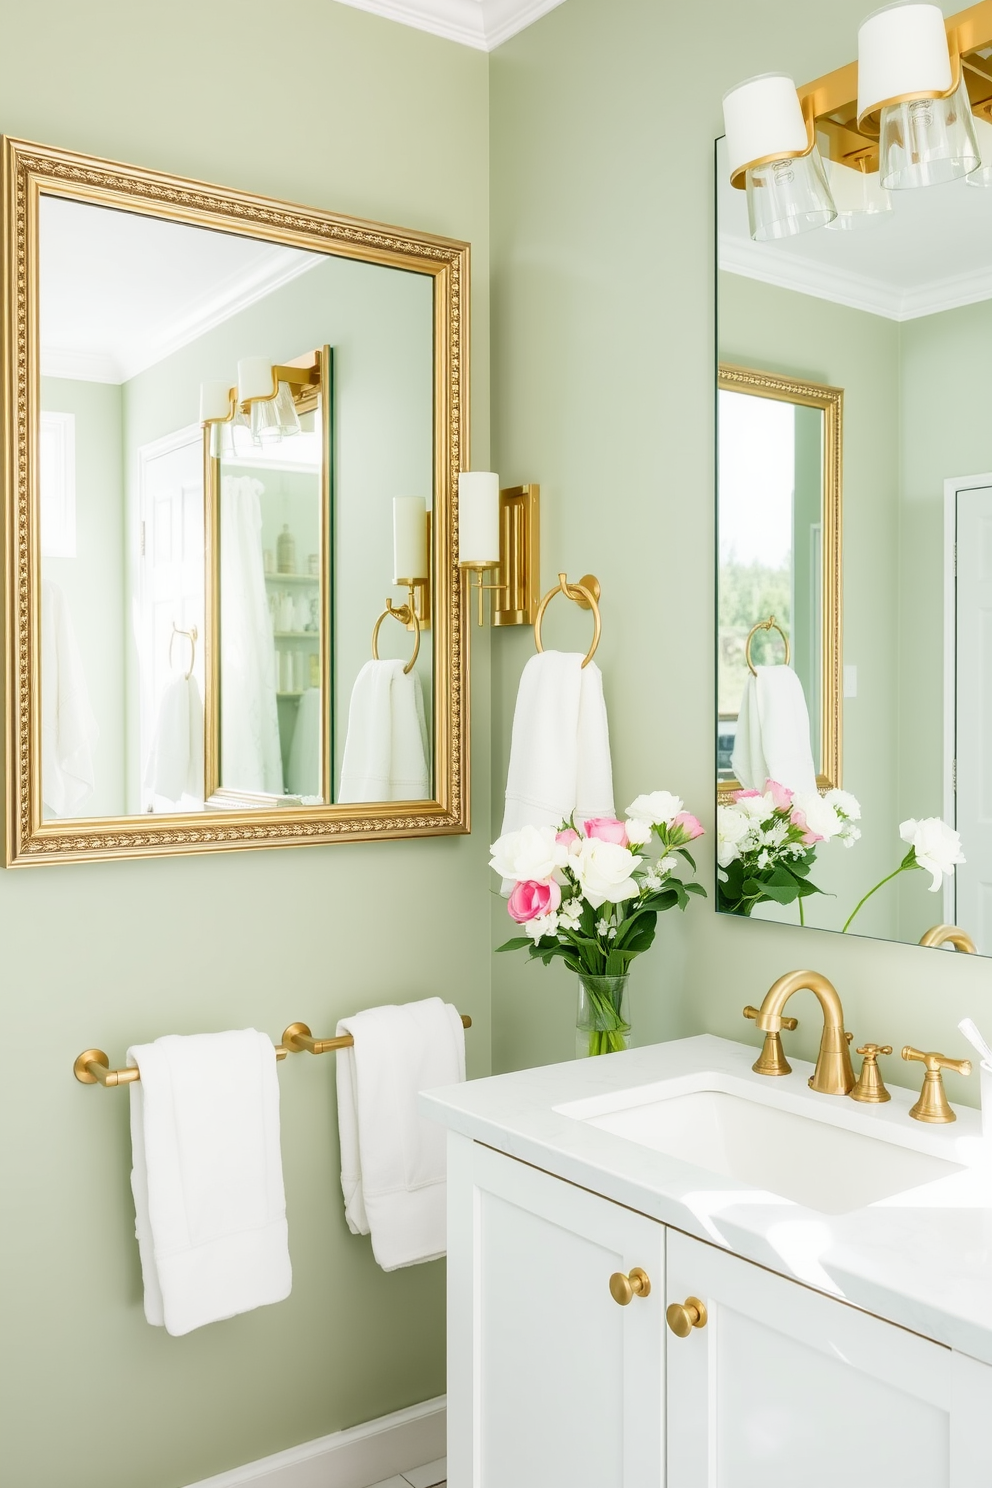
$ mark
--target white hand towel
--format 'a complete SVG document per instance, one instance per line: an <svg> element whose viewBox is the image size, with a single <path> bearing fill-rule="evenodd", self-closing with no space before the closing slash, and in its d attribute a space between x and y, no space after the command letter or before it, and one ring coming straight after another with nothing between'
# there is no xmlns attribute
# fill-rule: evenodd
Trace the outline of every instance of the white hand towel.
<svg viewBox="0 0 992 1488"><path fill-rule="evenodd" d="M338 1022L337 1034L352 1034L355 1046L337 1052L337 1092L342 1171L341 1176L347 1222L353 1234L370 1234L377 1263L386 1271L438 1258L446 1251L446 1144L444 1128L419 1116L416 1103L419 1091L465 1080L464 1030L457 1009L435 997L411 1004L370 1009Z"/></svg>
<svg viewBox="0 0 992 1488"><path fill-rule="evenodd" d="M273 1044L265 1034L250 1029L223 1033L166 1037L128 1050L127 1064L137 1064L142 1080L129 1086L133 1161L132 1182L147 1321L178 1337L202 1326L288 1297L291 1281L279 1136L279 1093Z"/></svg>
<svg viewBox="0 0 992 1488"><path fill-rule="evenodd" d="M100 733L91 706L83 666L65 596L57 585L46 579L42 584L42 790L43 803L55 817L73 816L95 790L93 752Z"/></svg>
<svg viewBox="0 0 992 1488"><path fill-rule="evenodd" d="M415 672L404 674L404 663L398 660L369 660L362 668L353 687L337 802L338 803L430 799L425 713L420 680Z"/></svg>
<svg viewBox="0 0 992 1488"><path fill-rule="evenodd" d="M735 775L745 789L763 791L767 780L774 780L794 792L815 794L817 787L810 742L810 728L807 706L801 682L790 665L758 666L754 677L749 672L745 682L732 760Z"/></svg>
<svg viewBox="0 0 992 1488"><path fill-rule="evenodd" d="M168 683L161 699L144 781L146 788L170 801L178 803L184 795L201 803L204 797L203 730L203 708L199 685L195 677L179 676Z"/></svg>
<svg viewBox="0 0 992 1488"><path fill-rule="evenodd" d="M579 819L614 815L611 752L601 673L593 661L583 668L581 654L549 651L530 657L521 676L513 722L502 835L528 825L555 825L574 814ZM510 892L512 884L504 883L504 892Z"/></svg>

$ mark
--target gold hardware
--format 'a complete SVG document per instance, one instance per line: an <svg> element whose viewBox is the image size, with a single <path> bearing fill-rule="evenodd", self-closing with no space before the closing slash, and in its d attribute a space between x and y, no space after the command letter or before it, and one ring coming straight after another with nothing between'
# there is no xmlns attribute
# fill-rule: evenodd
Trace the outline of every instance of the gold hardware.
<svg viewBox="0 0 992 1488"><path fill-rule="evenodd" d="M412 669L418 657L420 646L420 624L415 604L414 585L412 581L408 587L409 603L394 608L391 597L385 600L386 607L375 623L372 634L371 650L373 659L379 660L378 647L378 638L380 627L387 616L391 616L408 628L412 627L415 633L414 648L409 661L403 668L404 674L408 674Z"/></svg>
<svg viewBox="0 0 992 1488"><path fill-rule="evenodd" d="M756 623L749 631L745 645L745 658L748 668L752 675L756 675L756 669L751 659L751 641L758 630L770 631L774 628L780 635L784 643L785 652L784 657L784 664L789 665L791 657L790 643L787 634L777 622L773 614L767 620Z"/></svg>
<svg viewBox="0 0 992 1488"><path fill-rule="evenodd" d="M492 606L492 626L530 625L534 623L540 598L540 485L531 483L500 490L500 550L499 583L491 587L504 592L505 597L502 604Z"/></svg>
<svg viewBox="0 0 992 1488"><path fill-rule="evenodd" d="M795 992L804 989L812 991L820 1004L824 1022L815 1070L808 1082L811 1089L820 1093L846 1095L852 1090L855 1080L849 1052L850 1035L845 1032L842 1004L836 989L824 976L813 971L795 971L778 979L766 994L755 1020L757 1027L765 1033L777 1033L787 1025L782 1015L785 1005ZM752 1067L759 1074L786 1074L789 1068L765 1068L761 1065L765 1050Z"/></svg>
<svg viewBox="0 0 992 1488"><path fill-rule="evenodd" d="M936 947L951 943L957 951L971 954L977 954L977 949L970 935L958 926L950 924L939 924L926 931L919 941L920 946Z"/></svg>
<svg viewBox="0 0 992 1488"><path fill-rule="evenodd" d="M477 623L479 627L484 627L484 595L486 591L501 591L505 586L501 583L488 584L483 582L483 575L494 570L499 574L500 563L470 562L465 562L459 565L462 571L469 576L469 585L471 591L471 574L476 574L477 610Z"/></svg>
<svg viewBox="0 0 992 1488"><path fill-rule="evenodd" d="M87 1049L78 1056L73 1065L73 1074L83 1084L99 1084L109 1087L140 1081L140 1073L136 1066L110 1070L108 1054L98 1049ZM354 1046L354 1041L351 1035L314 1040L306 1023L292 1023L284 1031L281 1044L274 1046L276 1061L284 1060L288 1054L305 1051L318 1054ZM461 1014L461 1023L466 1030L472 1027L472 1018Z"/></svg>
<svg viewBox="0 0 992 1488"><path fill-rule="evenodd" d="M757 1062L753 1067L757 1072L768 1075L783 1075L791 1073L791 1068L785 1056L779 1031L766 1032L761 1053ZM791 1017L782 1017L781 1028L791 1031L798 1027L798 1020ZM750 1020L757 1020L759 1010L748 1004L743 1010L743 1016Z"/></svg>
<svg viewBox="0 0 992 1488"><path fill-rule="evenodd" d="M675 1335L681 1338L688 1338L693 1330L705 1328L708 1320L708 1313L705 1304L698 1298L691 1296L686 1299L684 1304L673 1303L667 1308L666 1319L668 1326Z"/></svg>
<svg viewBox="0 0 992 1488"><path fill-rule="evenodd" d="M169 644L168 660L170 668L172 667L174 642L177 635L185 637L190 642L190 658L189 667L185 674L185 680L189 680L192 675L195 666L196 652L196 644L198 637L198 630L195 624L188 630L180 629L173 621Z"/></svg>
<svg viewBox="0 0 992 1488"><path fill-rule="evenodd" d="M946 1068L962 1075L970 1075L972 1071L971 1060L953 1060L939 1053L921 1051L911 1046L904 1046L900 1056L907 1061L918 1061L924 1063L926 1071L919 1100L910 1110L909 1115L920 1121L936 1124L950 1123L957 1119L947 1100L942 1078L942 1070Z"/></svg>
<svg viewBox="0 0 992 1488"><path fill-rule="evenodd" d="M643 1268L633 1267L628 1275L618 1272L611 1275L609 1283L610 1292L615 1302L622 1306L627 1306L635 1295L645 1299L651 1292L650 1280Z"/></svg>
<svg viewBox="0 0 992 1488"><path fill-rule="evenodd" d="M868 1103L881 1103L889 1101L891 1097L885 1085L876 1061L879 1055L891 1055L893 1051L890 1045L880 1046L871 1042L858 1048L856 1052L864 1057L861 1072L851 1094L853 1100Z"/></svg>
<svg viewBox="0 0 992 1488"><path fill-rule="evenodd" d="M586 574L577 584L569 585L566 574L558 573L559 583L545 594L538 608L534 623L536 649L539 653L544 651L541 632L544 614L552 598L561 593L584 609L592 609L594 618L594 633L592 643L582 663L583 668L591 661L598 647L601 636L601 617L598 602L601 595L601 587L595 575Z"/></svg>

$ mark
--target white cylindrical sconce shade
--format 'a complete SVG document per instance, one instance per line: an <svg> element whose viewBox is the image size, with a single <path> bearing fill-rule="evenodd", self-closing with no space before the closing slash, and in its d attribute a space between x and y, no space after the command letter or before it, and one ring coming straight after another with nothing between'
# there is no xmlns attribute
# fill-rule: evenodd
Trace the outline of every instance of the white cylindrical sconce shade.
<svg viewBox="0 0 992 1488"><path fill-rule="evenodd" d="M200 384L200 423L229 419L232 413L230 384L224 381L213 380Z"/></svg>
<svg viewBox="0 0 992 1488"><path fill-rule="evenodd" d="M949 90L953 79L943 12L936 4L897 3L875 11L861 25L858 37L858 124L867 116L894 103L930 98Z"/></svg>
<svg viewBox="0 0 992 1488"><path fill-rule="evenodd" d="M427 535L428 523L425 497L398 497L393 499L394 571L393 580L394 584L409 584L425 580L429 572L429 559Z"/></svg>
<svg viewBox="0 0 992 1488"><path fill-rule="evenodd" d="M992 188L992 122L975 117L973 121L977 143L982 163L978 169L967 176L967 184L972 186Z"/></svg>
<svg viewBox="0 0 992 1488"><path fill-rule="evenodd" d="M737 85L724 96L723 103L727 152L732 182L736 185L742 173L753 166L805 154L809 147L808 131L793 80L785 74L769 73L752 78Z"/></svg>
<svg viewBox="0 0 992 1488"><path fill-rule="evenodd" d="M491 567L498 566L500 555L499 524L499 475L491 472L462 472L459 477L459 563Z"/></svg>
<svg viewBox="0 0 992 1488"><path fill-rule="evenodd" d="M249 357L238 360L238 402L242 403L254 399L272 397L275 391L272 365L265 357Z"/></svg>

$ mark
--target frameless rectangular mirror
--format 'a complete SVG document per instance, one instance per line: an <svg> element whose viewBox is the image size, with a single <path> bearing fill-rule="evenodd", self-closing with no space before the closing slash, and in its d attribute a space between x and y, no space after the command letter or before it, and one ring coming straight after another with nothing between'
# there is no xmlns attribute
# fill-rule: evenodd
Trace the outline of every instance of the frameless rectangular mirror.
<svg viewBox="0 0 992 1488"><path fill-rule="evenodd" d="M22 582L7 595L15 665L8 673L8 863L467 830L462 643L455 521L456 474L467 455L465 354L468 246L5 140L5 258L9 343L5 369L9 464L15 476L6 535Z"/></svg>

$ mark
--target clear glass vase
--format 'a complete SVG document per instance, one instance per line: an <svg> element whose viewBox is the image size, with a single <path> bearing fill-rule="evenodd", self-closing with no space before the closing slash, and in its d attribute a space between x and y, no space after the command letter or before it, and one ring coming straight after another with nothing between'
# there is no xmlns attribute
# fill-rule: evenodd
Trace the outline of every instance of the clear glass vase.
<svg viewBox="0 0 992 1488"><path fill-rule="evenodd" d="M580 975L578 979L578 995L576 1015L576 1057L581 1058L621 1051L629 1047L631 1034L628 991L629 973L621 976L604 976Z"/></svg>

